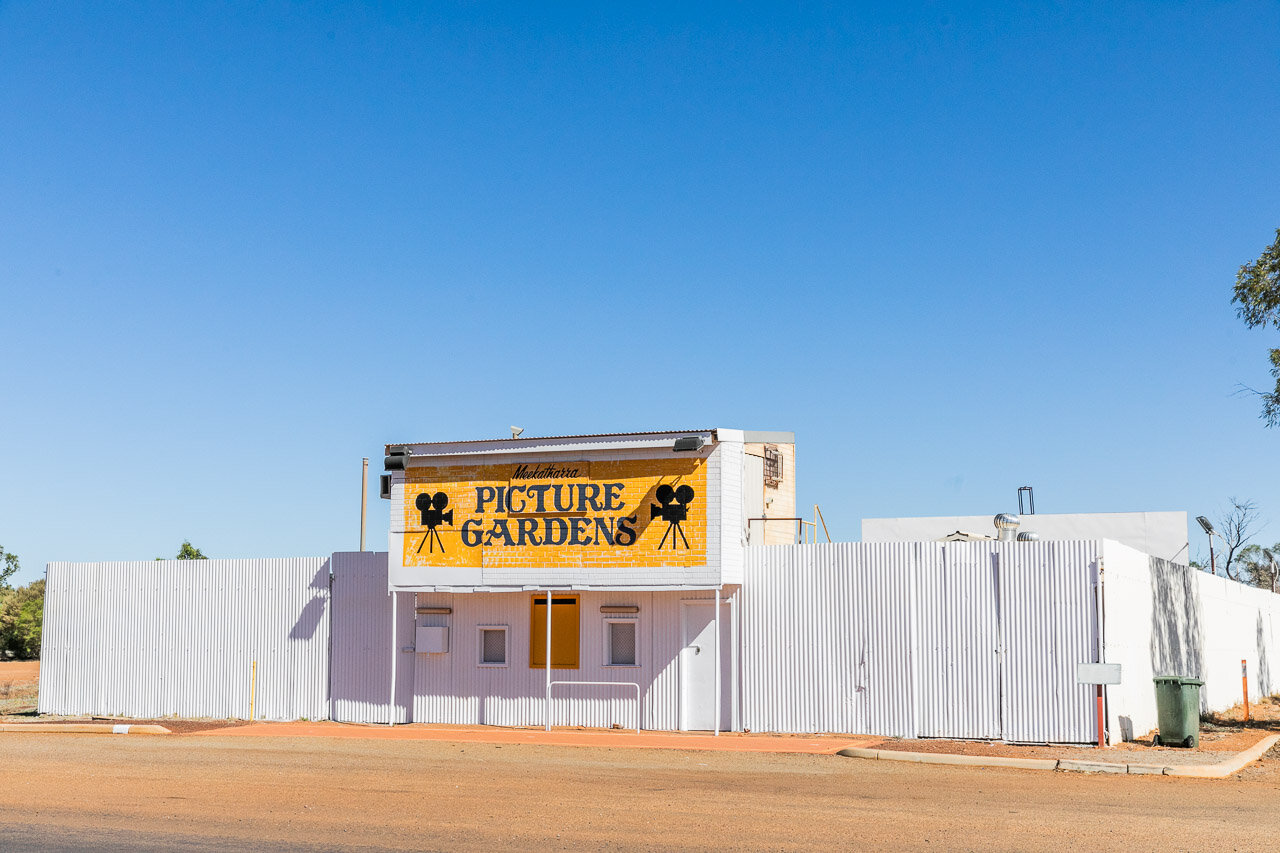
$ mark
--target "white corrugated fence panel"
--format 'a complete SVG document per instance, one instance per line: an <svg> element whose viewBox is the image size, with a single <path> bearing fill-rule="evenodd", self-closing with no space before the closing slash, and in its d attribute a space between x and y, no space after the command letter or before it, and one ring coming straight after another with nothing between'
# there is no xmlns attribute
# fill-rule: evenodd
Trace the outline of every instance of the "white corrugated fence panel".
<svg viewBox="0 0 1280 853"><path fill-rule="evenodd" d="M922 559L917 566L917 615L918 681L920 685L918 734L925 737L948 737L993 739L1001 737L1000 708L999 624L997 614L997 574L995 557L988 543L953 542L938 546L942 560ZM928 556L932 548L924 546L921 556Z"/></svg>
<svg viewBox="0 0 1280 853"><path fill-rule="evenodd" d="M756 731L818 732L825 731L890 735L1089 742L1093 731L1073 679L1076 657L1089 654L1094 634L1091 561L1096 560L1097 543L898 542L778 546L749 549L742 599L742 723Z"/></svg>
<svg viewBox="0 0 1280 853"><path fill-rule="evenodd" d="M918 560L921 543L841 544L749 548L746 580L742 593L742 725L756 731L823 732L863 732L902 736L912 734L910 569Z"/></svg>
<svg viewBox="0 0 1280 853"><path fill-rule="evenodd" d="M1013 742L1097 742L1096 708L1093 687L1076 683L1076 664L1098 661L1095 587L1096 567L1101 553L1098 541L1010 542L996 546L1000 572L1000 603L1003 655L1003 739Z"/></svg>
<svg viewBox="0 0 1280 853"><path fill-rule="evenodd" d="M388 594L388 556L386 552L340 552L333 555L333 606L332 689L333 718L345 722L409 723L415 654L401 650L414 645L414 594L408 593ZM393 708L390 687L394 663L397 689ZM396 639L391 637L393 601L395 605Z"/></svg>
<svg viewBox="0 0 1280 853"><path fill-rule="evenodd" d="M252 691L256 719L326 718L328 713L329 573L326 558L287 559L171 561L49 564L47 572L45 625L39 706L42 713L158 717L166 716L248 718Z"/></svg>

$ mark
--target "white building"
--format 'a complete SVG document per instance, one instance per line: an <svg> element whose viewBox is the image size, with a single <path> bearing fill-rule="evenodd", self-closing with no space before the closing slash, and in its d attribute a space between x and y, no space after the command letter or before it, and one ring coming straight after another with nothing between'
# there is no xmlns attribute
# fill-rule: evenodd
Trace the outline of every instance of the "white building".
<svg viewBox="0 0 1280 853"><path fill-rule="evenodd" d="M1226 707L1238 698L1240 659L1249 660L1251 685L1263 694L1276 690L1276 596L1167 562L1100 535L1026 542L941 541L951 520L911 540L797 546L795 541L794 442L790 434L712 430L388 445L384 486L392 519L388 552L287 560L50 564L39 709L45 713L249 716L271 719L318 718L371 722L854 733L1088 743L1098 738L1093 686L1077 683L1077 663L1121 662L1122 683L1106 688L1106 735L1111 739L1143 734L1155 725L1152 675L1170 672L1203 677L1205 708Z"/></svg>

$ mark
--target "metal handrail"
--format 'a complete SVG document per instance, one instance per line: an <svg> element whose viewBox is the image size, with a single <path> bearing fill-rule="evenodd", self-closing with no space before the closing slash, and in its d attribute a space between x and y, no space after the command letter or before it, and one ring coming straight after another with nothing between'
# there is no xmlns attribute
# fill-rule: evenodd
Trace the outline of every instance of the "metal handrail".
<svg viewBox="0 0 1280 853"><path fill-rule="evenodd" d="M641 707L640 706L640 687L638 683L631 682L601 681L551 681L550 686L563 685L609 686L627 686L635 688L636 694L637 724L635 730L638 734L640 730ZM548 713L548 720L550 716Z"/></svg>
<svg viewBox="0 0 1280 853"><path fill-rule="evenodd" d="M809 544L816 544L816 533L817 523L800 517L754 517L747 519L749 531L752 522L763 521L763 522L780 521L798 522L796 544L805 544L805 526L813 527L813 543Z"/></svg>

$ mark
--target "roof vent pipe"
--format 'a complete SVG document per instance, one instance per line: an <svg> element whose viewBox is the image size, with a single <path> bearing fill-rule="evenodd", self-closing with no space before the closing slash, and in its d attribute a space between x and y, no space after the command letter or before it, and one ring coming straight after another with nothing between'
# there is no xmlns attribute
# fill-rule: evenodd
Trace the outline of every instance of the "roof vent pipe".
<svg viewBox="0 0 1280 853"><path fill-rule="evenodd" d="M997 540L1008 542L1016 541L1017 537L1017 529L1020 523L1020 519L1017 515L1008 513L1000 513L994 517L993 522L997 532Z"/></svg>
<svg viewBox="0 0 1280 853"><path fill-rule="evenodd" d="M1022 542L1033 542L1040 541L1040 535L1033 531L1021 531L1017 533L1017 541Z"/></svg>

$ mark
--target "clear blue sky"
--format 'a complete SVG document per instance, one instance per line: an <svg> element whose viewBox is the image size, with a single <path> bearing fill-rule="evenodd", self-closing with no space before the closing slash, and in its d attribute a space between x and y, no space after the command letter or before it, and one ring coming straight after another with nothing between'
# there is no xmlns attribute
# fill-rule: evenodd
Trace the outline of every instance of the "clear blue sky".
<svg viewBox="0 0 1280 853"><path fill-rule="evenodd" d="M22 557L22 582L39 577L46 561L171 557L185 537L214 557L310 555L357 547L360 457L371 456L370 542L384 550L387 508L375 495L383 443L505 436L511 423L533 435L722 426L796 431L801 504L819 503L838 538L858 539L862 517L996 512L1014 507L1018 485L1034 485L1039 511L1217 510L1232 495L1258 500L1270 524L1262 539L1280 540L1280 430L1266 430L1238 383L1265 388L1272 333L1244 329L1229 302L1236 269L1271 243L1280 220L1280 4L863 5L572 5L134 4L0 4L0 544Z"/></svg>

